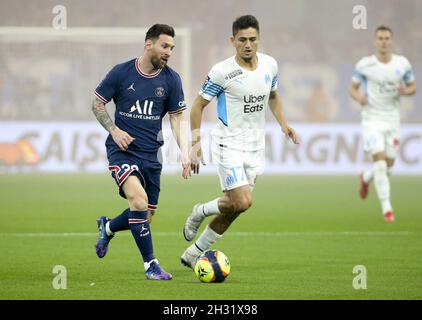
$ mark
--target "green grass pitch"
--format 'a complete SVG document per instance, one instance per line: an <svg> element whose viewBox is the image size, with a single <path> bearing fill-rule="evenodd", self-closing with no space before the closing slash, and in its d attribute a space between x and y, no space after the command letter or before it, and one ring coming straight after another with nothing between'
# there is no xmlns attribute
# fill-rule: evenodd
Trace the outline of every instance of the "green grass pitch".
<svg viewBox="0 0 422 320"><path fill-rule="evenodd" d="M126 207L126 202L118 196L114 182L108 175L1 175L0 180L0 299L158 299L162 300L209 299L422 299L422 179L415 177L392 177L392 202L395 209L396 223L385 223L372 185L368 200L362 201L358 196L358 177L323 177L263 176L258 179L252 208L239 218L214 248L221 250L230 258L232 272L223 284L204 284L197 280L193 272L180 264L179 257L188 244L181 233L185 219L195 203L213 199L220 194L218 178L214 176L196 176L187 181L175 176L163 176L159 210L152 224L155 252L161 263L175 278L171 281L149 281L145 279L140 257L130 232L119 233L111 242L108 255L103 259L96 258L94 246L97 238L96 219L101 215L115 216ZM67 271L67 289L53 289L53 267L57 265L64 265ZM366 289L357 290L353 288L353 267L364 264L367 272Z"/></svg>

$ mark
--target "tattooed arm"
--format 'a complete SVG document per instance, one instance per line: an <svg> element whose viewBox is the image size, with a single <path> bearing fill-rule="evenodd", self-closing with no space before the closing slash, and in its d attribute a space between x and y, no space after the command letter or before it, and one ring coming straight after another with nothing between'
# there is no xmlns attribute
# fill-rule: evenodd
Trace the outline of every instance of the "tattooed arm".
<svg viewBox="0 0 422 320"><path fill-rule="evenodd" d="M113 139L120 149L124 151L127 150L130 143L135 139L126 132L118 128L111 119L107 111L104 103L97 98L94 98L92 105L92 110L95 116L98 121L111 135Z"/></svg>
<svg viewBox="0 0 422 320"><path fill-rule="evenodd" d="M92 103L92 110L95 116L101 125L110 133L116 128L115 124L114 124L109 115L105 107L105 104L97 98L95 98Z"/></svg>

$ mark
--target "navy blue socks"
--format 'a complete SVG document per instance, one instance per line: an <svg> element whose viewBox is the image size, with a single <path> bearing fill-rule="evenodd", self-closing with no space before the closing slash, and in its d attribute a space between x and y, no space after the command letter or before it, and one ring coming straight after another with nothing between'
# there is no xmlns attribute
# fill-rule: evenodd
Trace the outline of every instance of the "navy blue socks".
<svg viewBox="0 0 422 320"><path fill-rule="evenodd" d="M147 219L148 215L148 211L129 211L129 217L128 221L130 229L141 254L143 258L144 262L148 262L154 259L152 238L148 221Z"/></svg>
<svg viewBox="0 0 422 320"><path fill-rule="evenodd" d="M129 230L129 225L128 220L130 211L128 207L127 209L123 211L120 215L114 218L110 221L109 227L112 233L113 232L114 233L120 231Z"/></svg>

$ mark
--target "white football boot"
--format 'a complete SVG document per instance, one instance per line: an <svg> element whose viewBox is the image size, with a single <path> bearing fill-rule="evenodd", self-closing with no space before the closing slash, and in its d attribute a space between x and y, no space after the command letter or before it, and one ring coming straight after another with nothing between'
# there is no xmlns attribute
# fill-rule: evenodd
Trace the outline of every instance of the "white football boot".
<svg viewBox="0 0 422 320"><path fill-rule="evenodd" d="M189 268L194 269L196 263L199 257L202 253L202 251L198 249L196 248L198 247L193 248L191 246L185 250L180 258L182 264Z"/></svg>
<svg viewBox="0 0 422 320"><path fill-rule="evenodd" d="M205 218L205 217L204 213L198 210L200 203L199 203L194 206L190 215L187 219L184 226L183 231L184 238L188 241L192 241L195 237L202 222Z"/></svg>

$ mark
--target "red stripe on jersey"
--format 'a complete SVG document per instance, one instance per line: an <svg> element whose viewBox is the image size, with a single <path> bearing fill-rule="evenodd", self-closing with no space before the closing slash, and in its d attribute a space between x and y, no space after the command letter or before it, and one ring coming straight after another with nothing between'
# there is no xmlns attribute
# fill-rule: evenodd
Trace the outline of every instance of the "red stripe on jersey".
<svg viewBox="0 0 422 320"><path fill-rule="evenodd" d="M140 75L146 78L153 78L157 76L161 71L163 69L159 69L156 73L152 74L147 74L143 73L139 66L139 62L142 58L142 57L135 59L135 65L136 69Z"/></svg>
<svg viewBox="0 0 422 320"><path fill-rule="evenodd" d="M94 90L94 95L100 100L105 103L106 103L110 102L108 101L98 93L95 91Z"/></svg>
<svg viewBox="0 0 422 320"><path fill-rule="evenodd" d="M168 114L172 115L173 114L177 114L182 112L188 108L184 107L182 108L181 108L175 111L170 112L169 110Z"/></svg>

